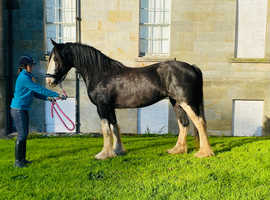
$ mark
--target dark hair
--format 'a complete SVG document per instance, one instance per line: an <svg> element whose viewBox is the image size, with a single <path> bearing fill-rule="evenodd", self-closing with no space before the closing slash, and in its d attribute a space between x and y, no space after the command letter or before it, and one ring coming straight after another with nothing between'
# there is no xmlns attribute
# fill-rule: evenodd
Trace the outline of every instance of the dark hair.
<svg viewBox="0 0 270 200"><path fill-rule="evenodd" d="M18 69L17 74L19 74L23 69L27 69L27 65L29 64L21 64Z"/></svg>

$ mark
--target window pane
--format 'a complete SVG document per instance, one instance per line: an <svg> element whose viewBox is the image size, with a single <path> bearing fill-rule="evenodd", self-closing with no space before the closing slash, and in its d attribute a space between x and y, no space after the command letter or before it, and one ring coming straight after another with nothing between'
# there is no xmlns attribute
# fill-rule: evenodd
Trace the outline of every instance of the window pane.
<svg viewBox="0 0 270 200"><path fill-rule="evenodd" d="M171 7L171 1L169 0L164 0L164 6L165 6L164 10L169 11L170 11Z"/></svg>
<svg viewBox="0 0 270 200"><path fill-rule="evenodd" d="M140 55L143 55L144 56L147 51L148 53L148 41L144 39L140 39Z"/></svg>
<svg viewBox="0 0 270 200"><path fill-rule="evenodd" d="M157 26L156 26L154 27L153 28L153 38L154 40L161 39L161 27Z"/></svg>
<svg viewBox="0 0 270 200"><path fill-rule="evenodd" d="M162 43L162 54L168 54L169 52L169 40L163 40Z"/></svg>
<svg viewBox="0 0 270 200"><path fill-rule="evenodd" d="M155 0L147 0L149 1L148 6L149 10L153 10L151 11L155 10Z"/></svg>
<svg viewBox="0 0 270 200"><path fill-rule="evenodd" d="M170 37L170 27L168 26L164 26L166 27L162 27L162 39L169 39Z"/></svg>
<svg viewBox="0 0 270 200"><path fill-rule="evenodd" d="M156 11L161 11L163 7L162 2L162 0L156 0Z"/></svg>
<svg viewBox="0 0 270 200"><path fill-rule="evenodd" d="M148 23L149 19L147 10L143 9L141 9L140 12L140 23Z"/></svg>
<svg viewBox="0 0 270 200"><path fill-rule="evenodd" d="M161 12L156 12L155 23L156 24L162 24L163 22L163 13Z"/></svg>
<svg viewBox="0 0 270 200"><path fill-rule="evenodd" d="M56 40L57 30L57 25L53 24L47 24L46 30L47 44L47 50L51 50L53 48L53 44L52 46L50 39L53 38L51 39Z"/></svg>
<svg viewBox="0 0 270 200"><path fill-rule="evenodd" d="M149 1L147 0L141 0L140 3L140 7L143 8L148 9L149 7Z"/></svg>
<svg viewBox="0 0 270 200"><path fill-rule="evenodd" d="M152 30L151 32L152 28L153 27L147 26L141 26L140 33L140 38L148 39L151 38Z"/></svg>
<svg viewBox="0 0 270 200"><path fill-rule="evenodd" d="M53 7L47 7L46 12L47 10L46 17L47 15L46 19L47 17L47 22L51 22L51 23L55 21L55 9L54 11Z"/></svg>
<svg viewBox="0 0 270 200"><path fill-rule="evenodd" d="M63 21L63 22L70 23L75 23L75 13L71 10L64 10L63 16L64 14Z"/></svg>
<svg viewBox="0 0 270 200"><path fill-rule="evenodd" d="M64 0L63 4L63 8L66 9L71 9L76 7L76 1L68 0Z"/></svg>
<svg viewBox="0 0 270 200"><path fill-rule="evenodd" d="M150 11L149 14L148 18L149 17L148 23L150 24L154 24L155 22L155 12L154 11Z"/></svg>
<svg viewBox="0 0 270 200"><path fill-rule="evenodd" d="M63 42L71 42L75 41L76 31L76 27L72 26L63 26Z"/></svg>
<svg viewBox="0 0 270 200"><path fill-rule="evenodd" d="M164 22L162 23L166 24L170 24L170 13L168 12L164 12Z"/></svg>
<svg viewBox="0 0 270 200"><path fill-rule="evenodd" d="M153 54L160 54L161 41L159 40L154 40L153 43Z"/></svg>

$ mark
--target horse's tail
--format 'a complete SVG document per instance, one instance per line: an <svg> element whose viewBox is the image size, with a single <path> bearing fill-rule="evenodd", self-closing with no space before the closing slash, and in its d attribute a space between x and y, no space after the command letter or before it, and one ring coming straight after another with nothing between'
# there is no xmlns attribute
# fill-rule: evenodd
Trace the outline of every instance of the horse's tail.
<svg viewBox="0 0 270 200"><path fill-rule="evenodd" d="M204 120L205 127L206 126L206 122L204 110L204 106L203 89L203 76L202 72L199 67L195 66L197 65L192 65L194 68L195 73L197 74L199 90L197 91L199 92L198 97L198 112L199 116ZM194 131L195 143L196 148L200 147L199 146L199 136L198 131L195 127Z"/></svg>
<svg viewBox="0 0 270 200"><path fill-rule="evenodd" d="M198 98L198 107L199 105L198 109L199 113L198 113L200 117L202 117L204 120L205 121L204 109L204 105L203 90L203 76L202 72L199 67L195 66L197 65L192 65L194 68L195 73L197 74L197 79L198 77L197 81L198 81L197 83L199 88L198 93L199 91Z"/></svg>

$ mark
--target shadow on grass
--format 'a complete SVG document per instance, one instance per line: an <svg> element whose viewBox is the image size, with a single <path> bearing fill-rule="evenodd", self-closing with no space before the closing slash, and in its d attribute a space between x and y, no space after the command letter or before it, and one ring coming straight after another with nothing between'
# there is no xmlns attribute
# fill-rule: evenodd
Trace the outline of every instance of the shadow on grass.
<svg viewBox="0 0 270 200"><path fill-rule="evenodd" d="M73 154L83 151L88 150L91 148L99 148L97 147L101 148L103 146L99 145L95 145L95 146L80 148L75 149L71 149L67 150L59 151L58 152L45 155L35 160L32 161L39 162L45 159L53 159L57 158L62 157Z"/></svg>
<svg viewBox="0 0 270 200"><path fill-rule="evenodd" d="M128 145L128 144L144 142L151 142L149 141L153 142L162 140L162 138L142 138L140 139L125 140L124 138L123 143Z"/></svg>
<svg viewBox="0 0 270 200"><path fill-rule="evenodd" d="M153 148L151 147L158 147L162 146L171 145L167 150L168 150L174 147L177 141L178 135L175 135L175 140L171 141L168 141L165 139L172 138L174 137L156 137L149 139L150 138L144 139L143 138L129 141L127 141L123 144L125 145L126 143L127 151L128 151L127 153L141 150ZM187 138L188 146L188 153L195 151L193 150L198 150L198 148L196 146L195 138L191 136ZM129 150L128 145L134 142L141 142L139 141L143 142L144 145L140 146L141 147L130 148ZM152 143L145 144L145 142L150 142ZM161 141L164 139L166 141ZM167 154L167 151L163 151L166 152Z"/></svg>
<svg viewBox="0 0 270 200"><path fill-rule="evenodd" d="M141 150L148 149L153 147L157 147L169 145L169 144L174 145L175 143L176 142L171 142L165 141L167 142L159 142L152 144L154 143L149 144L145 144L145 145L140 147L130 148L131 149L127 148L127 150L128 152L132 152Z"/></svg>
<svg viewBox="0 0 270 200"><path fill-rule="evenodd" d="M257 142L259 141L270 140L270 137L258 137L250 138L252 137L246 138L240 137L234 138L236 137L228 137L226 141L226 137L221 137L223 138L217 138L221 141L211 142L211 146L217 149L216 151L215 149L215 154L218 155L218 154L230 151L234 148L235 148L251 143Z"/></svg>

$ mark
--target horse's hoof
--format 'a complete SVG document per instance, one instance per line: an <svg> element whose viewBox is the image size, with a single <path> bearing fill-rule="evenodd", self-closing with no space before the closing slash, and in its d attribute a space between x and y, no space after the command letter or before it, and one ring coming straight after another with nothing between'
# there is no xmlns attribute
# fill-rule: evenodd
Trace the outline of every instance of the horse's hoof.
<svg viewBox="0 0 270 200"><path fill-rule="evenodd" d="M126 151L122 149L121 150L117 149L115 149L114 152L116 155L125 155L126 153Z"/></svg>
<svg viewBox="0 0 270 200"><path fill-rule="evenodd" d="M199 150L194 156L198 158L210 157L215 155L213 151L210 149L206 149L208 150Z"/></svg>
<svg viewBox="0 0 270 200"><path fill-rule="evenodd" d="M187 153L187 149L185 148L173 148L169 150L166 151L170 154L183 154Z"/></svg>
<svg viewBox="0 0 270 200"><path fill-rule="evenodd" d="M187 146L185 145L181 145L183 146L180 145L178 146L176 146L171 149L170 149L166 151L170 154L182 154L187 153Z"/></svg>
<svg viewBox="0 0 270 200"><path fill-rule="evenodd" d="M96 159L100 160L104 160L108 158L112 158L116 156L116 154L112 151L102 151L96 155L95 158Z"/></svg>

